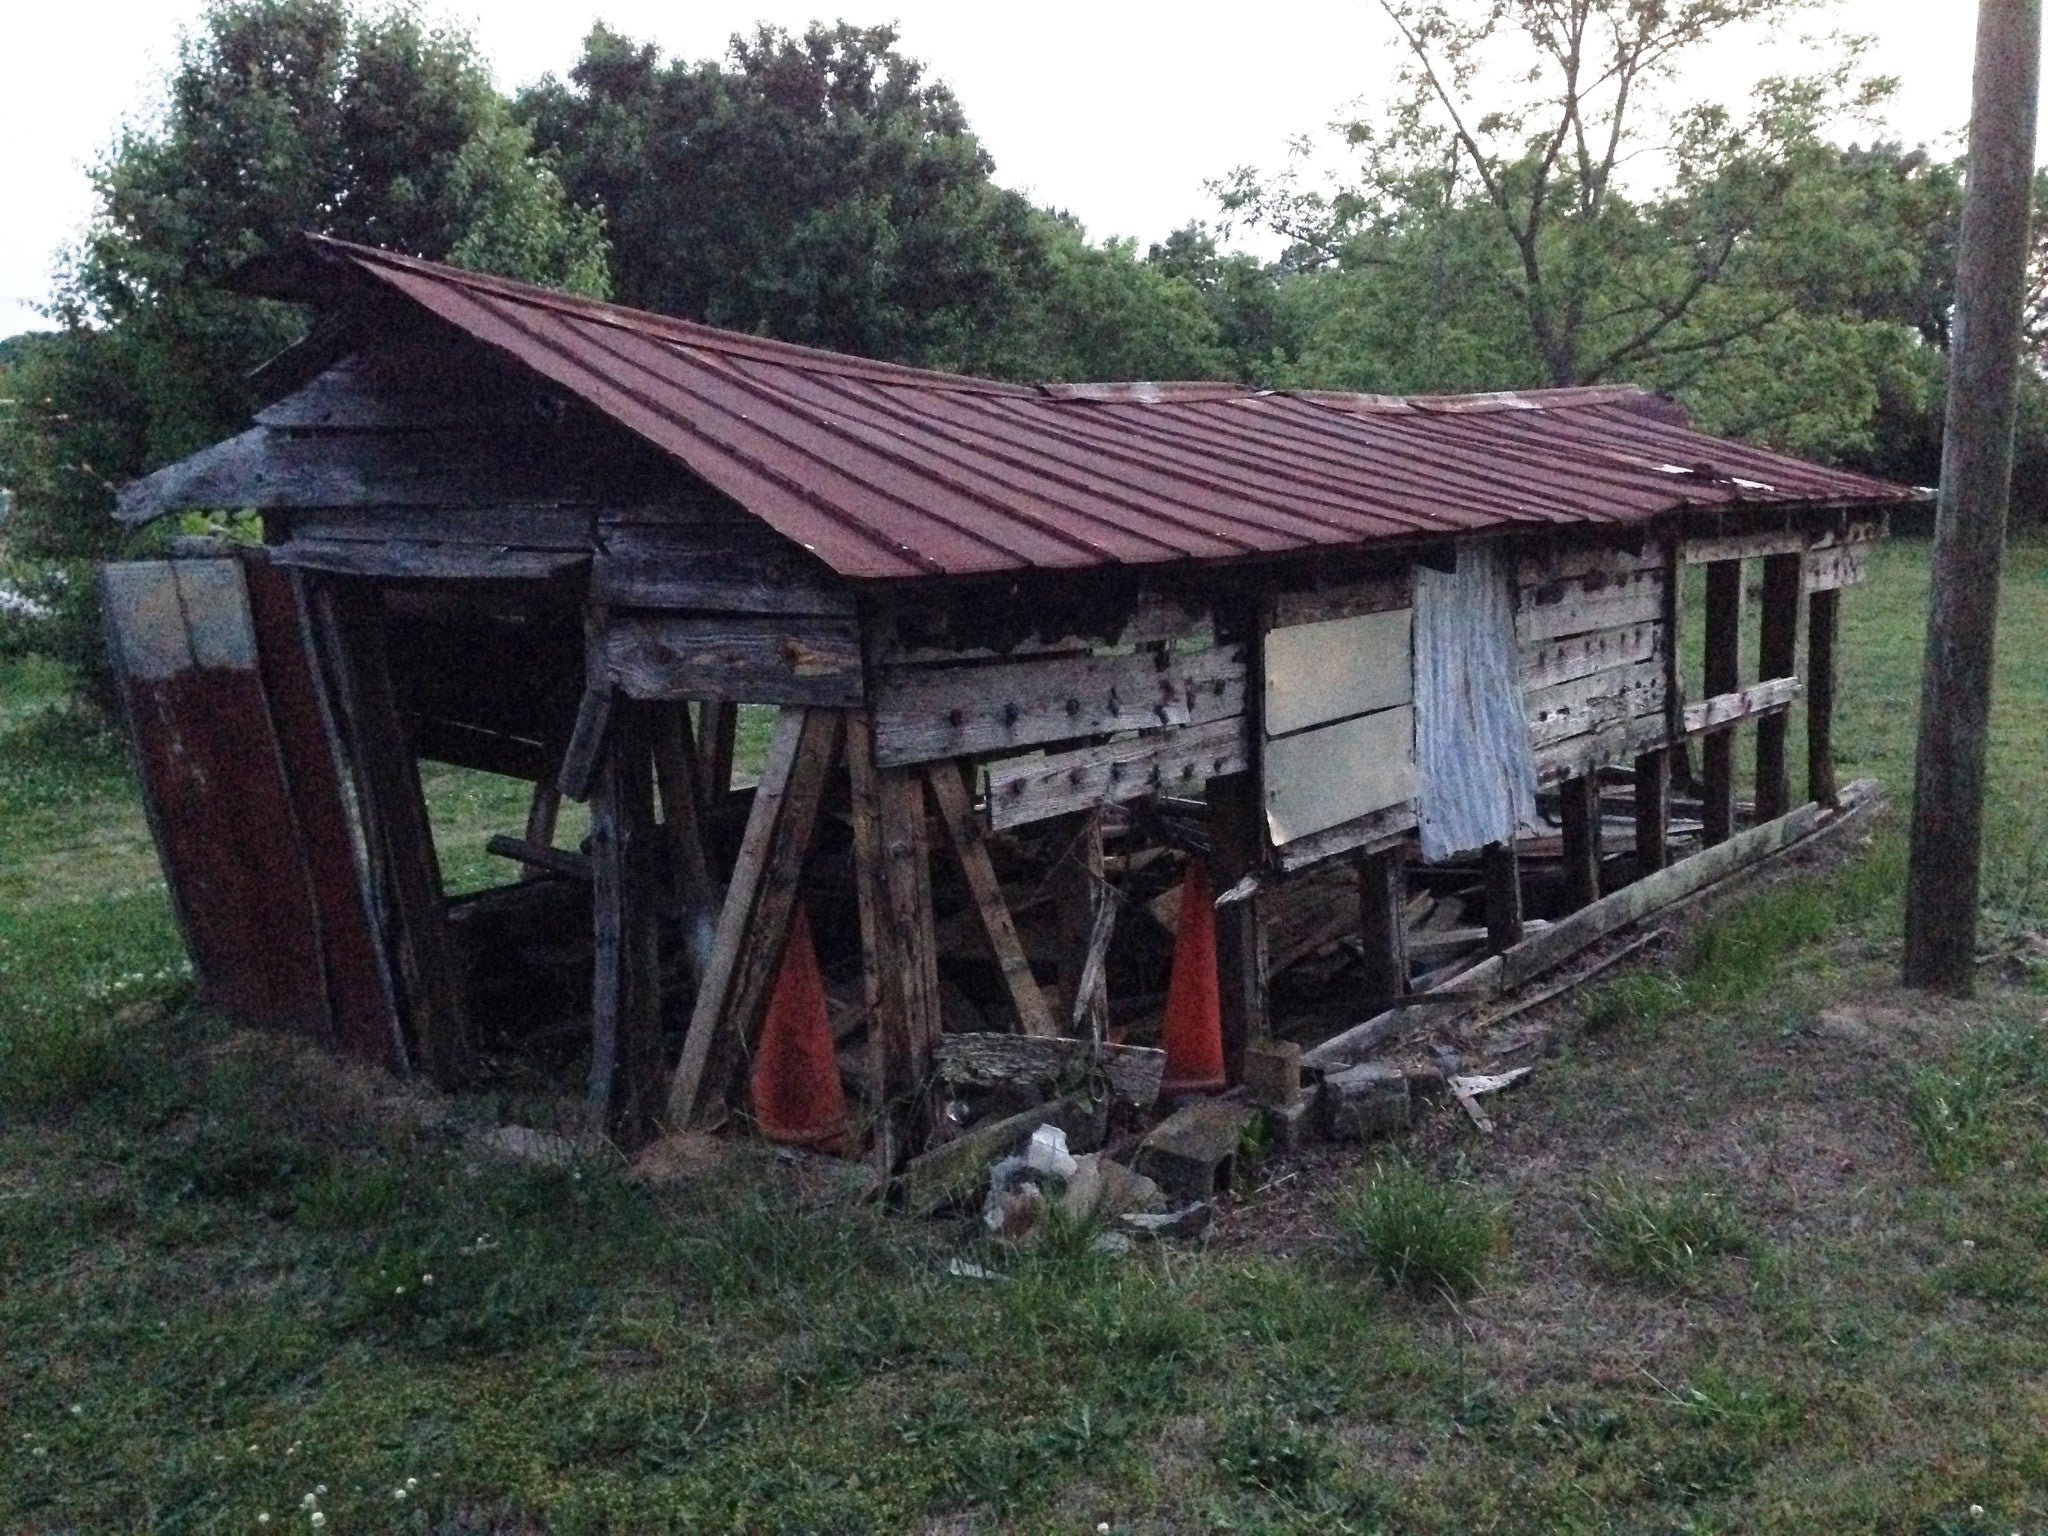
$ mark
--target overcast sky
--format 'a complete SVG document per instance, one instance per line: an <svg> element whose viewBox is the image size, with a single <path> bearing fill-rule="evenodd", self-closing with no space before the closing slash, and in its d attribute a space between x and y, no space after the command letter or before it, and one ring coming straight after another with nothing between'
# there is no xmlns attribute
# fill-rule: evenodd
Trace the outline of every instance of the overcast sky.
<svg viewBox="0 0 2048 1536"><path fill-rule="evenodd" d="M1148 241L1215 209L1204 184L1240 164L1279 165L1291 137L1314 130L1385 87L1394 59L1374 0L1295 0L1271 7L1143 0L1040 0L1023 7L944 0L822 0L793 4L777 0L425 0L428 13L468 24L506 89L569 67L593 19L693 59L722 53L727 37L761 19L799 28L814 17L899 21L903 46L954 88L1007 185L1076 214L1096 237L1123 233ZM149 112L175 59L178 35L204 8L195 0L4 0L0 7L0 336L43 323L32 307L47 297L55 254L77 235L92 211L86 169L108 145L124 116ZM1875 67L1902 80L1889 119L1891 136L1958 146L1967 111L1974 7L1961 0L1852 0L1840 17L1878 39ZM1757 74L1800 64L1753 48L1725 50L1686 82L1697 94L1736 99Z"/></svg>

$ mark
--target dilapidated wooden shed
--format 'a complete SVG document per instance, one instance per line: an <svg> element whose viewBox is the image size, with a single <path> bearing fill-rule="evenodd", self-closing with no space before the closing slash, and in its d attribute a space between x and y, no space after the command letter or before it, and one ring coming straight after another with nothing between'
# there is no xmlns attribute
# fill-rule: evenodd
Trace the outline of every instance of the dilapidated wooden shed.
<svg viewBox="0 0 2048 1536"><path fill-rule="evenodd" d="M1622 387L1411 400L1184 383L1025 386L905 369L635 312L357 246L315 238L244 275L250 289L314 307L309 338L263 370L269 404L246 432L127 487L119 509L133 523L179 509L256 509L265 543L107 568L109 623L159 847L205 993L244 1018L292 1027L390 1067L460 1082L517 1030L569 1030L594 1119L621 1141L726 1118L797 908L817 918L849 1078L867 1105L874 1157L891 1167L940 1128L931 1063L949 1026L1103 1040L1157 1015L1161 929L1117 914L1170 902L1182 862L1201 858L1217 895L1226 1053L1279 1029L1329 1063L1409 992L1457 972L1507 985L1830 813L1837 602L1893 508L1923 493L1693 432L1671 403ZM430 758L531 782L530 816L491 842L524 877L453 902L443 892L417 766ZM754 783L734 776L738 709L778 710ZM591 802L584 846L555 845L560 797ZM1788 781L1789 713L1804 700L1808 782ZM546 980L532 955L567 945L586 981ZM1739 794L1738 729L1754 732L1753 793ZM1745 625L1745 562L1761 575L1758 621ZM1315 985L1274 993L1303 964Z"/></svg>

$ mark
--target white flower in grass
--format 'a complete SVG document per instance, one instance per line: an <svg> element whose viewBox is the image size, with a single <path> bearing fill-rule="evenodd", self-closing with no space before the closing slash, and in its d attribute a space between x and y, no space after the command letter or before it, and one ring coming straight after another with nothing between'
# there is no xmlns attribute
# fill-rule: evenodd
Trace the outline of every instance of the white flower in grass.
<svg viewBox="0 0 2048 1536"><path fill-rule="evenodd" d="M271 1517L267 1510L258 1513L256 1518L259 1525L269 1524Z"/></svg>
<svg viewBox="0 0 2048 1536"><path fill-rule="evenodd" d="M418 1489L418 1479L415 1477L410 1477L406 1479L404 1487L409 1491Z"/></svg>
<svg viewBox="0 0 2048 1536"><path fill-rule="evenodd" d="M310 1511L316 1507L318 1498L317 1493L309 1492L302 1497L300 1502L302 1508Z"/></svg>
<svg viewBox="0 0 2048 1536"><path fill-rule="evenodd" d="M325 1527L326 1519L325 1514L315 1509L309 1517L310 1524L315 1528Z"/></svg>

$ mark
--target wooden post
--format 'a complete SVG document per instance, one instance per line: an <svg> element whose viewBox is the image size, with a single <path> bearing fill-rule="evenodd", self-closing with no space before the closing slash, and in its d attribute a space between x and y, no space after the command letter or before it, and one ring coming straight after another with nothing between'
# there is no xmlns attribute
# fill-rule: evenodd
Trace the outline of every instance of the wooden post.
<svg viewBox="0 0 2048 1536"><path fill-rule="evenodd" d="M1706 595L1704 693L1708 698L1740 690L1740 635L1744 594L1741 560L1710 562L1706 567ZM1703 744L1703 841L1710 845L1727 840L1734 828L1734 725L1707 732Z"/></svg>
<svg viewBox="0 0 2048 1536"><path fill-rule="evenodd" d="M1358 859L1360 933L1363 965L1359 1002L1365 1016L1375 1015L1396 1003L1407 992L1408 970L1405 946L1406 920L1406 878L1402 850L1398 847L1365 854Z"/></svg>
<svg viewBox="0 0 2048 1536"><path fill-rule="evenodd" d="M1598 900L1601 894L1602 823L1597 772L1566 779L1560 787L1563 838L1563 856L1568 905L1573 911Z"/></svg>
<svg viewBox="0 0 2048 1536"><path fill-rule="evenodd" d="M1798 617L1804 582L1805 557L1802 552L1768 556L1764 561L1758 673L1759 680L1796 675ZM1790 717L1787 708L1761 715L1756 726L1756 821L1774 820L1790 808L1787 742Z"/></svg>
<svg viewBox="0 0 2048 1536"><path fill-rule="evenodd" d="M670 884L686 941L686 952L693 976L701 976L715 938L718 893L707 863L700 823L702 799L697 780L695 753L691 739L687 704L650 705L654 715L652 742L654 768L661 795L664 840L668 854Z"/></svg>
<svg viewBox="0 0 2048 1536"><path fill-rule="evenodd" d="M662 1092L658 928L653 856L655 839L647 705L628 704L615 714L591 807L594 944L592 1051L586 1098L591 1124L630 1150L652 1137Z"/></svg>
<svg viewBox="0 0 2048 1536"><path fill-rule="evenodd" d="M1636 878L1667 867L1669 860L1670 753L1661 748L1637 756L1634 769Z"/></svg>
<svg viewBox="0 0 2048 1536"><path fill-rule="evenodd" d="M525 826L524 841L534 848L552 848L558 820L561 797L558 785L552 780L543 779L534 785ZM542 879L547 872L535 864L525 864L521 870L521 880Z"/></svg>
<svg viewBox="0 0 2048 1536"><path fill-rule="evenodd" d="M1836 646L1839 617L1839 590L1831 588L1812 593L1809 604L1808 671L1806 703L1808 748L1808 799L1832 807L1838 798L1832 735L1836 682Z"/></svg>
<svg viewBox="0 0 2048 1536"><path fill-rule="evenodd" d="M2029 209L2034 162L2041 28L2041 0L1980 0L1966 194L1957 259L1956 305L1917 749L1903 972L1905 983L1966 996L1973 989L1981 872L1983 795L1999 585L2009 499L2022 317L2030 262Z"/></svg>
<svg viewBox="0 0 2048 1536"><path fill-rule="evenodd" d="M669 1098L668 1122L675 1129L716 1125L737 1065L750 1046L788 935L803 863L809 851L829 770L835 759L841 721L838 712L819 708L784 708L770 747L720 914L712 952L702 975Z"/></svg>
<svg viewBox="0 0 2048 1536"><path fill-rule="evenodd" d="M730 702L708 701L703 706L701 794L706 812L713 810L730 791L736 746L738 705Z"/></svg>
<svg viewBox="0 0 2048 1536"><path fill-rule="evenodd" d="M971 903L998 964L1023 1034L1050 1036L1061 1032L1032 973L984 841L960 766L949 761L927 765L925 774L967 888Z"/></svg>
<svg viewBox="0 0 2048 1536"><path fill-rule="evenodd" d="M850 798L871 1072L877 1091L873 1153L879 1172L891 1174L910 1144L922 1139L919 1108L939 1033L935 938L931 905L922 784L914 769L879 770L874 762L872 719L863 711L847 715Z"/></svg>
<svg viewBox="0 0 2048 1536"><path fill-rule="evenodd" d="M1100 812L1093 809L1048 821L1056 860L1050 876L1058 934L1059 1019L1073 1021L1100 902L1105 900ZM1098 989L1081 1016L1081 1026L1072 1032L1083 1038L1100 1038L1107 1025L1107 991Z"/></svg>
<svg viewBox="0 0 2048 1536"><path fill-rule="evenodd" d="M1489 950L1499 952L1522 942L1524 929L1518 855L1513 843L1488 844L1482 855Z"/></svg>
<svg viewBox="0 0 2048 1536"><path fill-rule="evenodd" d="M389 671L382 600L375 589L344 581L321 584L314 599L319 638L334 689L356 783L358 804L416 1061L429 1076L446 1087L460 1082L470 1070L465 991L456 944L448 929L437 856L419 774Z"/></svg>
<svg viewBox="0 0 2048 1536"><path fill-rule="evenodd" d="M1245 1045L1270 1033L1268 993L1269 962L1263 891L1218 906L1217 943L1220 1007L1226 1074L1233 1084L1240 1080ZM1255 775L1246 773L1208 781L1211 836L1215 847L1212 886L1218 897L1263 866L1264 807Z"/></svg>

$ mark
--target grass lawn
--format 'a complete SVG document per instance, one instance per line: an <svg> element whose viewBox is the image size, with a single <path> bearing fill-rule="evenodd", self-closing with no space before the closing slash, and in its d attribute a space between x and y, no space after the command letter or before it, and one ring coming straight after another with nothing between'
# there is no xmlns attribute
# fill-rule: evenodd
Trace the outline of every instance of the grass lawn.
<svg viewBox="0 0 2048 1536"><path fill-rule="evenodd" d="M0 665L0 1531L1354 1531L2048 1533L2048 986L2022 955L1966 1006L1896 991L1901 817L1852 864L1779 881L1696 929L1664 966L1616 979L1574 1004L1583 1028L1494 1111L1500 1134L1483 1140L1457 1112L1431 1112L1406 1147L1312 1154L1255 1171L1207 1242L1102 1258L1078 1232L1023 1256L977 1250L970 1225L917 1224L824 1203L788 1164L743 1150L657 1189L599 1167L543 1172L478 1160L468 1140L501 1112L487 1095L446 1100L217 1023L186 1005L182 958L118 746L69 722L51 668ZM1994 747L1986 947L2011 951L2048 924L2048 546L2011 554ZM1901 541L1845 601L1842 770L1908 789L1928 550ZM428 787L452 885L504 878L476 851L489 831L518 829L524 798L477 776L437 772ZM950 1277L963 1252L1005 1278Z"/></svg>

